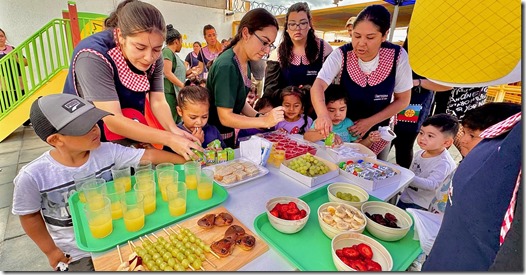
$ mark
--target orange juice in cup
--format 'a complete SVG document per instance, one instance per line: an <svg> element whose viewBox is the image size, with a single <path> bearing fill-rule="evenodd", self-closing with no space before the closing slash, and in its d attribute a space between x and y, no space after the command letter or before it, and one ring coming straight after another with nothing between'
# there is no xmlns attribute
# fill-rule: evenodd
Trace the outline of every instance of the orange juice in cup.
<svg viewBox="0 0 526 275"><path fill-rule="evenodd" d="M143 196L143 200L144 214L147 215L151 214L151 213L155 212L156 208L156 193L155 182L152 180L148 181L145 181L137 182L134 187L135 192L138 196L139 194Z"/></svg>
<svg viewBox="0 0 526 275"><path fill-rule="evenodd" d="M178 181L178 182L173 183L166 186L166 190L168 197L168 204L169 212L171 216L178 216L182 215L186 213L186 201L187 191L186 184L183 182Z"/></svg>
<svg viewBox="0 0 526 275"><path fill-rule="evenodd" d="M123 214L123 218L126 230L130 232L138 231L144 227L145 219L144 209L143 202L143 198L142 194L126 193L122 198L121 203Z"/></svg>
<svg viewBox="0 0 526 275"><path fill-rule="evenodd" d="M94 238L103 238L111 234L113 229L111 213L110 207L111 203L109 198L103 196L102 202L102 206L98 208L93 207L93 204L87 203L84 207L84 211L86 215L90 231Z"/></svg>
<svg viewBox="0 0 526 275"><path fill-rule="evenodd" d="M213 178L214 172L210 170L203 170L201 173L198 184L197 185L197 191L198 199L203 200L207 200L211 198L212 198L213 192Z"/></svg>
<svg viewBox="0 0 526 275"><path fill-rule="evenodd" d="M197 188L198 178L200 175L201 170L201 166L199 162L189 161L191 162L187 162L184 164L185 178L186 186L188 190L193 190Z"/></svg>

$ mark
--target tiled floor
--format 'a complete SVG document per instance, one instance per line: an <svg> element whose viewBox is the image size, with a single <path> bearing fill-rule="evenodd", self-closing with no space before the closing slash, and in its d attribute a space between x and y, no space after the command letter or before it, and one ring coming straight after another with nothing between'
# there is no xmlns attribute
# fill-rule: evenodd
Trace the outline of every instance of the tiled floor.
<svg viewBox="0 0 526 275"><path fill-rule="evenodd" d="M13 189L13 180L21 167L51 148L51 147L36 136L31 126L27 127L21 127L0 143L0 269L3 271L50 271L50 267L45 256L30 238L26 235L21 226L18 217L10 213L11 209ZM457 149L453 145L449 150L454 160L458 163L462 158ZM394 163L395 153L394 148L389 155L388 160ZM414 149L419 150L416 144Z"/></svg>

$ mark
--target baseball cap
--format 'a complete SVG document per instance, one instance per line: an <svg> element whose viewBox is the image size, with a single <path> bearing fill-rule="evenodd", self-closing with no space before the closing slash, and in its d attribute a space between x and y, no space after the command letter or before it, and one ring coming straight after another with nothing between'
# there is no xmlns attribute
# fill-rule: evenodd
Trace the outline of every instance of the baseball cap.
<svg viewBox="0 0 526 275"><path fill-rule="evenodd" d="M57 133L72 136L81 136L87 134L99 120L111 113L99 109L84 99L75 95L67 94L53 94L38 98L33 103L30 110L30 119L36 134L44 141L51 135Z"/></svg>
<svg viewBox="0 0 526 275"><path fill-rule="evenodd" d="M355 21L357 17L353 16L354 17L350 17L347 21L345 26L348 27L346 26L350 25L354 24L354 20Z"/></svg>

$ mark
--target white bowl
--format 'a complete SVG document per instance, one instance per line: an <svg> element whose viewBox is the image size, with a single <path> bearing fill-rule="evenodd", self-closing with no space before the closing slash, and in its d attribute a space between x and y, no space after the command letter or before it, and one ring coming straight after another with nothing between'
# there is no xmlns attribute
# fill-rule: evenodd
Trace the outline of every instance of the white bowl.
<svg viewBox="0 0 526 275"><path fill-rule="evenodd" d="M338 234L344 232L348 232L361 233L366 229L367 220L364 214L357 208L347 204L335 202L328 202L323 204L319 207L317 212L318 220L320 227L325 235L331 239ZM336 207L340 205L348 209L352 209L359 214L364 221L364 225L357 229L341 230L337 228L330 225L323 220L321 213L327 209L327 207L331 206Z"/></svg>
<svg viewBox="0 0 526 275"><path fill-rule="evenodd" d="M372 260L376 261L382 267L382 271L391 271L393 267L393 261L391 256L388 250L381 244L377 241L365 235L356 233L348 232L344 232L335 236L331 242L331 246L333 262L336 267L339 271L357 271L350 267L343 262L336 254L336 249L341 249L345 247L349 247L353 245L357 245L361 243L364 243L370 246L373 252L373 256Z"/></svg>
<svg viewBox="0 0 526 275"><path fill-rule="evenodd" d="M413 220L407 212L400 208L392 204L386 202L374 201L370 201L364 203L361 208L362 213L366 216L367 224L366 228L368 232L379 239L386 241L396 241L402 239L408 232L413 224ZM397 225L401 228L393 228L382 225L374 221L365 215L366 211L371 215L376 214L380 214L384 217L386 213L390 213L396 216L397 220Z"/></svg>
<svg viewBox="0 0 526 275"><path fill-rule="evenodd" d="M267 211L266 212L269 220L272 226L277 230L283 233L288 234L292 234L297 232L301 230L306 224L308 220L310 213L310 208L308 204L302 200L295 197L282 196L284 197L277 197L272 199L267 202L266 207ZM269 212L274 208L277 203L287 203L292 201L296 203L298 208L306 211L306 216L299 220L287 220L276 217Z"/></svg>
<svg viewBox="0 0 526 275"><path fill-rule="evenodd" d="M349 183L340 182L336 183L328 184L327 191L329 201L334 202L345 203L360 209L362 204L369 200L369 195L367 191L360 187L356 185ZM361 200L358 202L353 202L341 199L336 196L337 192L347 193L351 193L352 195L356 196Z"/></svg>

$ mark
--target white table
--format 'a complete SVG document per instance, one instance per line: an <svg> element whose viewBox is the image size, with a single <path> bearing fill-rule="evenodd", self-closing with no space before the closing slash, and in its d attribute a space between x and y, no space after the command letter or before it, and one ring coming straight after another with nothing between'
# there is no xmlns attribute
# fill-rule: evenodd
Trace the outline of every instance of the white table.
<svg viewBox="0 0 526 275"><path fill-rule="evenodd" d="M278 196L290 196L297 197L316 189L334 182L350 182L350 180L340 175L336 177L311 188L303 184L280 172L279 169L271 165L266 165L269 172L266 176L228 189L229 196L223 204L226 208L246 226L252 231L255 232L253 223L255 218L260 214L266 211L265 206L267 201ZM240 271L290 271L297 270L271 247L268 251L254 260L241 268ZM401 173L401 180L399 184L395 186L386 186L369 193L374 196L382 200L387 201L396 195L408 185L414 176L414 173L407 169L400 167ZM332 160L323 149L318 151L316 155L323 158Z"/></svg>
<svg viewBox="0 0 526 275"><path fill-rule="evenodd" d="M303 184L280 172L278 168L268 165L269 173L262 177L227 189L229 194L227 199L222 205L228 209L239 221L249 228L252 232L256 232L253 223L255 218L265 211L266 202L272 198L279 196L290 196L297 197L321 187L334 182L350 182L350 180L340 175L324 182L311 188ZM242 267L239 271L293 271L297 269L288 262L270 246L269 250L251 262ZM387 201L396 195L408 185L414 176L410 170L400 167L402 177L400 183L395 186L386 186L369 193L374 196L382 200ZM317 152L317 156L333 161L323 149L322 149ZM93 258L99 256L108 252L101 253L92 253ZM239 156L239 149L235 149L237 159Z"/></svg>

